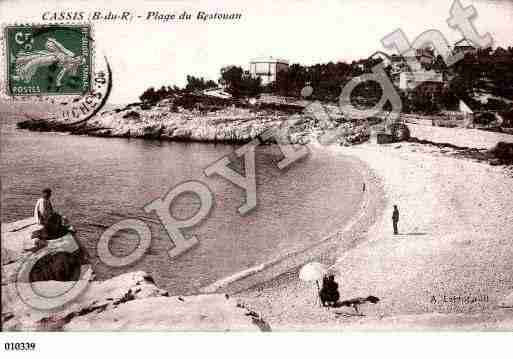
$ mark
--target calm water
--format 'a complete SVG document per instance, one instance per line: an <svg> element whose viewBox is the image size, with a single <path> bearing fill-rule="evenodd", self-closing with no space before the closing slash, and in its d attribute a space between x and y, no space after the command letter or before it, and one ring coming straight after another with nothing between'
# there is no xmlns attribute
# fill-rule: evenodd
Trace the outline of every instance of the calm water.
<svg viewBox="0 0 513 359"><path fill-rule="evenodd" d="M258 208L249 215L242 217L236 212L244 199L244 192L220 177L207 178L202 175L203 168L234 150L235 146L192 143L172 143L129 139L109 139L51 133L40 133L16 130L14 116L4 115L1 121L1 174L2 193L1 222L8 222L31 216L41 188L50 187L54 190L53 207L69 218L78 230L78 238L94 260L96 253L95 247L102 230L98 225L110 225L125 216L147 215L141 210L144 205L165 194L174 185L186 180L197 179L204 181L214 192L216 204L210 216L201 225L185 233L197 235L201 244L178 258L170 260L166 252L172 247L167 236L160 225L150 224L153 236L151 249L147 255L132 267L112 269L100 263L95 264L96 275L101 279L134 270L145 270L153 276L159 285L176 294L192 293L216 280L313 242L340 229L358 206L361 194L361 180L359 174L348 165L343 158L316 152L286 171L279 171L275 164L281 157L277 147L259 146L256 159ZM187 217L195 212L199 201L193 196L181 196L172 210L178 217ZM112 243L112 249L117 255L128 254L134 247L134 240L121 235Z"/></svg>

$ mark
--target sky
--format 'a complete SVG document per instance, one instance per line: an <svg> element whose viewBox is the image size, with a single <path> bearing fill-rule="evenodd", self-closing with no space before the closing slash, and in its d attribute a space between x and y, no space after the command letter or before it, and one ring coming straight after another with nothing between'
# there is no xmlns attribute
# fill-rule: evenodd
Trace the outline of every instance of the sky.
<svg viewBox="0 0 513 359"><path fill-rule="evenodd" d="M0 24L27 23L50 23L42 19L43 13L56 11L113 12L129 11L144 17L133 22L107 21L94 22L94 35L96 51L107 56L113 71L113 90L109 102L118 104L135 101L146 88L172 85L185 86L187 74L218 80L220 67L233 64L247 68L252 58L263 56L283 58L306 65L324 62L349 61L367 57L377 50L383 50L380 40L400 27L411 41L419 34L429 29L438 29L452 43L462 38L462 34L446 25L452 0L358 0L317 0L208 1L198 0L183 1L81 0L0 0ZM478 15L474 22L479 34L488 32L493 36L495 46L513 46L513 2L504 0L461 0L462 6L475 5ZM163 14L189 12L193 19L186 22L161 22L143 19L151 11L158 11ZM198 21L195 16L200 10L209 13L242 13L242 19L234 21Z"/></svg>

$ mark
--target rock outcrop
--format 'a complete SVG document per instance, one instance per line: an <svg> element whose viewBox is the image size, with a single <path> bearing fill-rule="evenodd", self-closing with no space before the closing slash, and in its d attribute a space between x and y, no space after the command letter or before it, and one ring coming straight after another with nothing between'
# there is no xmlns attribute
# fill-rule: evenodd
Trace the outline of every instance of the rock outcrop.
<svg viewBox="0 0 513 359"><path fill-rule="evenodd" d="M155 104L137 103L109 111L105 111L84 123L76 124L68 123L54 116L46 118L33 118L18 123L18 128L36 131L45 131L68 132L72 134L106 137L124 137L171 141L225 142L234 143L246 143L258 137L266 130L287 127L288 143L295 144L304 144L309 142L311 136L321 136L328 131L337 130L337 141L345 145L367 141L370 136L366 127L345 119L338 106L326 105L311 109L296 103L264 103L260 101L252 105L242 100L222 100L216 99L214 104L209 97L190 94L182 94L172 99L165 99Z"/></svg>
<svg viewBox="0 0 513 359"><path fill-rule="evenodd" d="M2 329L8 331L97 330L217 330L221 331L238 330L269 330L270 326L255 313L246 309L235 300L222 294L190 296L186 297L174 296L157 287L153 279L143 271L126 273L105 281L76 282L84 257L80 248L68 255L61 254L43 257L36 265L29 278L34 292L49 297L64 293L79 283L86 287L74 300L58 308L46 310L35 309L26 303L19 294L19 279L17 275L20 268L30 255L39 253L31 234L36 226L31 218L2 226ZM71 236L66 235L53 243L49 240L49 245L56 251L69 246L69 241L73 240Z"/></svg>
<svg viewBox="0 0 513 359"><path fill-rule="evenodd" d="M68 233L57 239L47 241L44 246L48 252L55 252L39 259L32 268L27 279L32 282L47 281L72 281L78 279L81 266L87 264L87 257L86 253L75 240L72 233ZM2 285L13 283L17 280L18 271L23 263L36 252L42 248L34 234L38 228L32 217L23 220L9 224L2 225Z"/></svg>
<svg viewBox="0 0 513 359"><path fill-rule="evenodd" d="M502 163L509 164L513 164L513 143L503 142L502 141L497 143L497 145L493 147L490 151L491 154L498 160Z"/></svg>
<svg viewBox="0 0 513 359"><path fill-rule="evenodd" d="M78 330L104 331L109 330L217 330L221 331L238 330L257 330L267 328L264 321L254 313L237 304L235 300L220 294L182 297L169 295L169 293L158 288L151 277L144 272L130 272L105 281L92 281L82 294L66 306L50 311L42 311L31 308L19 299L14 283L2 286L2 324L4 330L40 330L44 331L61 330L69 331ZM74 283L53 281L33 283L35 290L41 293L60 293Z"/></svg>

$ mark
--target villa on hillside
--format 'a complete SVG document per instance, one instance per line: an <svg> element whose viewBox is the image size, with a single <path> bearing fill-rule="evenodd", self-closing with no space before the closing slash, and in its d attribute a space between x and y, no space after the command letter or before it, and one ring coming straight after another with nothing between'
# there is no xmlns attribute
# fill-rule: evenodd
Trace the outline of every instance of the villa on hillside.
<svg viewBox="0 0 513 359"><path fill-rule="evenodd" d="M477 50L473 43L468 40L465 37L454 44L454 49L453 51L455 54L460 53L472 53L476 51Z"/></svg>
<svg viewBox="0 0 513 359"><path fill-rule="evenodd" d="M371 56L370 55L368 59L381 60L384 67L387 67L393 63L392 57L395 56L397 57L397 55L395 55L391 56L381 51L375 51Z"/></svg>
<svg viewBox="0 0 513 359"><path fill-rule="evenodd" d="M415 50L415 56L420 63L423 67L430 67L434 63L435 57L434 50L430 48L420 48Z"/></svg>
<svg viewBox="0 0 513 359"><path fill-rule="evenodd" d="M263 57L261 58L256 58L250 61L250 71L249 69L250 76L255 78L260 77L262 81L262 85L266 85L277 80L279 72L284 71L288 71L289 67L289 61L272 57Z"/></svg>
<svg viewBox="0 0 513 359"><path fill-rule="evenodd" d="M406 91L414 89L421 85L426 88L426 91L430 93L439 93L442 89L445 84L442 73L436 72L432 70L429 71L420 69L420 70L409 72L401 72L399 76L399 88Z"/></svg>
<svg viewBox="0 0 513 359"><path fill-rule="evenodd" d="M419 81L426 81L427 78L433 78L435 83L442 81L442 75L430 70L434 62L435 57L433 49L427 48L422 48L420 49L415 49L415 56L403 56L394 54L394 55L389 56L390 72L392 80L396 86L404 90L412 89L416 87ZM420 80L415 81L415 77Z"/></svg>

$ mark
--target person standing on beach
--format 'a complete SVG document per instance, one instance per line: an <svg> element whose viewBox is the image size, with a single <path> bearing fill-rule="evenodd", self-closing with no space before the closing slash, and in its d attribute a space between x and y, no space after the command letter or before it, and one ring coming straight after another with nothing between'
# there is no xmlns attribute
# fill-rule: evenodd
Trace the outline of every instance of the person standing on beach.
<svg viewBox="0 0 513 359"><path fill-rule="evenodd" d="M393 225L394 235L397 235L398 233L398 229L397 224L399 220L399 212L396 204L395 206L394 204L394 208L392 216Z"/></svg>

